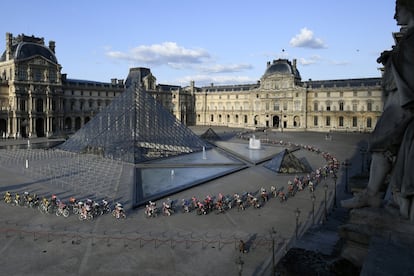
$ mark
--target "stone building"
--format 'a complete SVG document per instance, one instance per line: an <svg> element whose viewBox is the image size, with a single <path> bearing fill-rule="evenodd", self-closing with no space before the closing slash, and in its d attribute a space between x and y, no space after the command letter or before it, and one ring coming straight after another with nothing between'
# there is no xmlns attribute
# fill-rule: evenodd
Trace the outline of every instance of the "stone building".
<svg viewBox="0 0 414 276"><path fill-rule="evenodd" d="M0 58L0 135L5 138L36 137L49 136L76 131L103 107L110 103L111 99L124 91L123 81L114 80L110 83L102 83L98 82L67 79L65 74L61 73L62 66L58 62L55 53L55 41L50 41L47 47L43 38L28 36L22 34L15 37L10 33L6 33L6 49Z"/></svg>
<svg viewBox="0 0 414 276"><path fill-rule="evenodd" d="M291 62L285 59L280 59L268 62L265 72L258 83L247 85L235 85L217 86L213 85L199 89L195 94L196 125L219 125L233 127L256 128L268 128L292 131L296 130L327 131L359 131L368 132L372 131L382 110L381 85L381 78L370 78L335 80L311 81L302 82L301 77L296 65L296 61Z"/></svg>
<svg viewBox="0 0 414 276"><path fill-rule="evenodd" d="M144 89L184 124L189 125L222 126L256 129L268 128L283 131L305 130L326 132L333 131L355 131L368 132L372 131L382 111L381 78L342 79L342 80L302 81L296 62L283 59L268 62L263 76L257 83L249 84L196 87L193 80L187 87L157 83L149 68L131 68L126 81L113 79L109 83L71 79L61 73L62 67L56 58L54 41L50 41L47 47L43 38L21 34L15 37L10 33L6 33L6 49L0 59L0 135L5 138L36 137L69 134L79 129L123 91L129 84L128 79L139 80Z"/></svg>

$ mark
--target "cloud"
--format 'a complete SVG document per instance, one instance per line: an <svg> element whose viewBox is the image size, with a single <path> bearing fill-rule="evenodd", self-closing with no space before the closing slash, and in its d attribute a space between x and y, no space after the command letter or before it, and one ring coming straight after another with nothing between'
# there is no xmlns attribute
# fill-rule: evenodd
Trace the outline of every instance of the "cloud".
<svg viewBox="0 0 414 276"><path fill-rule="evenodd" d="M174 42L164 42L160 44L146 45L141 45L129 50L128 52L114 51L107 51L106 54L109 58L124 60L155 66L156 65L168 65L174 68L179 68L186 64L198 64L210 59L210 55L205 49L189 49L178 45Z"/></svg>
<svg viewBox="0 0 414 276"><path fill-rule="evenodd" d="M338 66L345 66L350 64L350 62L348 61L342 61L332 60L331 59L330 64Z"/></svg>
<svg viewBox="0 0 414 276"><path fill-rule="evenodd" d="M320 61L321 59L321 57L317 55L313 56L307 59L303 58L299 58L299 60L298 60L301 65L305 66L314 64Z"/></svg>
<svg viewBox="0 0 414 276"><path fill-rule="evenodd" d="M207 67L201 67L200 70L201 72L208 73L228 73L239 72L244 70L248 70L253 68L252 65L248 64L232 64L224 65L217 64Z"/></svg>
<svg viewBox="0 0 414 276"><path fill-rule="evenodd" d="M315 38L312 30L310 30L306 27L301 29L300 33L293 37L289 42L292 47L297 47L310 48L317 49L322 48L326 48L326 46L324 42L319 38Z"/></svg>
<svg viewBox="0 0 414 276"><path fill-rule="evenodd" d="M224 85L243 84L256 83L257 81L258 80L253 80L249 77L245 76L239 76L219 75L215 75L199 74L197 75L189 76L185 76L181 78L176 80L179 84L183 86L188 85L191 81L195 81L196 86L207 86L213 83L216 85Z"/></svg>

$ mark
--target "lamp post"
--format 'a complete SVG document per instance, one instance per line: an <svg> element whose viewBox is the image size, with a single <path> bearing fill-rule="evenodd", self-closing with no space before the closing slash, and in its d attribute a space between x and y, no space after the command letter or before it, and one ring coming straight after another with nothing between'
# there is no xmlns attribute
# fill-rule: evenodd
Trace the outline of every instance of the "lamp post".
<svg viewBox="0 0 414 276"><path fill-rule="evenodd" d="M316 198L313 192L311 196L312 204L312 216L313 226L315 223L315 202Z"/></svg>
<svg viewBox="0 0 414 276"><path fill-rule="evenodd" d="M334 173L333 177L334 181L334 206L336 209L337 205L337 176L335 172Z"/></svg>
<svg viewBox="0 0 414 276"><path fill-rule="evenodd" d="M345 192L348 193L348 169L351 165L351 164L348 159L345 159L344 163L343 161L342 164L343 168L344 166L345 172Z"/></svg>
<svg viewBox="0 0 414 276"><path fill-rule="evenodd" d="M296 233L295 237L296 235L296 241L298 237L299 220L300 212L299 208L298 207L295 211L296 219Z"/></svg>
<svg viewBox="0 0 414 276"><path fill-rule="evenodd" d="M325 220L327 220L327 195L328 186L325 182L324 189L324 212Z"/></svg>

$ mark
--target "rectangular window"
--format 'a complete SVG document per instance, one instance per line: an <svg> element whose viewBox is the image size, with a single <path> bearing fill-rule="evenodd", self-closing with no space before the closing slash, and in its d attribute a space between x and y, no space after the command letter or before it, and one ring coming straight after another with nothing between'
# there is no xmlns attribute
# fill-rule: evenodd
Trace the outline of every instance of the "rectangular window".
<svg viewBox="0 0 414 276"><path fill-rule="evenodd" d="M318 116L314 116L314 126L318 126Z"/></svg>
<svg viewBox="0 0 414 276"><path fill-rule="evenodd" d="M327 116L326 119L326 126L330 126L331 124L331 120L330 116Z"/></svg>
<svg viewBox="0 0 414 276"><path fill-rule="evenodd" d="M279 111L280 107L279 108L279 103L274 103L274 111Z"/></svg>
<svg viewBox="0 0 414 276"><path fill-rule="evenodd" d="M56 71L52 70L50 71L49 72L49 82L54 83L56 83L57 79L57 76Z"/></svg>
<svg viewBox="0 0 414 276"><path fill-rule="evenodd" d="M367 104L367 111L372 111L372 104L373 103L369 102Z"/></svg>
<svg viewBox="0 0 414 276"><path fill-rule="evenodd" d="M20 111L26 111L26 101L22 99L20 99Z"/></svg>
<svg viewBox="0 0 414 276"><path fill-rule="evenodd" d="M352 117L352 125L353 127L357 127L357 117Z"/></svg>
<svg viewBox="0 0 414 276"><path fill-rule="evenodd" d="M372 126L372 120L369 116L367 119L367 128L371 128Z"/></svg>
<svg viewBox="0 0 414 276"><path fill-rule="evenodd" d="M39 82L43 81L42 80L42 73L40 69L34 69L33 76L34 81Z"/></svg>
<svg viewBox="0 0 414 276"><path fill-rule="evenodd" d="M18 80L24 81L27 80L27 71L26 67L20 67L18 70Z"/></svg>
<svg viewBox="0 0 414 276"><path fill-rule="evenodd" d="M340 111L344 111L344 102L339 102L339 109Z"/></svg>
<svg viewBox="0 0 414 276"><path fill-rule="evenodd" d="M214 120L214 115L210 115L210 121L213 122Z"/></svg>
<svg viewBox="0 0 414 276"><path fill-rule="evenodd" d="M244 123L247 124L248 120L248 116L246 115L244 115Z"/></svg>
<svg viewBox="0 0 414 276"><path fill-rule="evenodd" d="M344 125L344 119L341 115L341 117L339 117L339 127L343 127Z"/></svg>

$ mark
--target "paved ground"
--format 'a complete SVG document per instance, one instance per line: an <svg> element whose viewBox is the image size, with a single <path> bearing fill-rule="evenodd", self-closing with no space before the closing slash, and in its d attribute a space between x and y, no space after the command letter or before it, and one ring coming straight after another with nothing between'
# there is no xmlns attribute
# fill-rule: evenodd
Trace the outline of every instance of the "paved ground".
<svg viewBox="0 0 414 276"><path fill-rule="evenodd" d="M273 198L263 208L256 210L250 209L240 212L233 210L221 215L210 214L206 216L198 216L193 213L146 219L141 208L130 212L126 220L118 221L109 216L104 216L90 222L80 221L74 216L65 219L61 217L42 215L36 210L9 206L0 201L0 252L3 257L0 261L2 273L16 275L43 275L50 272L68 275L159 275L237 275L240 269L239 261L243 262L243 275L269 275L272 258L271 250L272 246L271 229L275 229L276 262L294 242L296 226L295 210L299 208L301 212L299 218L299 237L312 222L312 203L309 192L304 191L282 204ZM177 199L188 198L194 195L201 198L209 194L255 191L262 186L268 188L274 183L281 186L294 176L279 176L267 169L257 165L235 173L179 193L170 198ZM255 134L257 138L278 139L295 143L313 145L336 156L341 162L349 158L353 164L349 171L349 175L361 171L361 156L359 148L367 136L363 134L332 134L332 140L325 140L324 133L297 133L263 132ZM0 167L0 192L7 190L35 189L42 188L42 184ZM317 217L323 217L324 209L324 189L319 187L316 191L315 209ZM338 181L338 197L344 197L344 174L340 173ZM312 165L324 164L322 157L313 153L307 157ZM250 252L241 255L238 250L238 242L241 238L246 242ZM328 180L328 207L332 205L334 186L332 180ZM234 130L223 128L213 128L222 137L232 136ZM201 134L207 128L194 128L194 132ZM19 143L11 140L3 143Z"/></svg>

